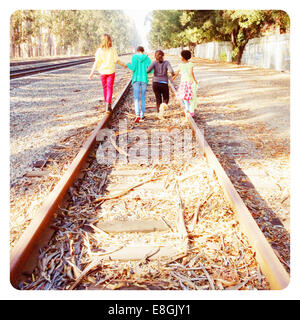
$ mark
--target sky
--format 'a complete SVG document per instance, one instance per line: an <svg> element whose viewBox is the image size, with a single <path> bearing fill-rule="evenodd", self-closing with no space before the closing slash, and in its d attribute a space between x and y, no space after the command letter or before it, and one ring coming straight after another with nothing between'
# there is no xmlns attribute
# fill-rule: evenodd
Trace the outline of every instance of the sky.
<svg viewBox="0 0 300 320"><path fill-rule="evenodd" d="M151 26L149 22L145 24L145 19L147 15L147 14L151 12L151 10L124 10L124 13L133 19L141 39L142 39L142 44L141 44L145 49L147 52L149 49L148 44L146 36L149 31Z"/></svg>

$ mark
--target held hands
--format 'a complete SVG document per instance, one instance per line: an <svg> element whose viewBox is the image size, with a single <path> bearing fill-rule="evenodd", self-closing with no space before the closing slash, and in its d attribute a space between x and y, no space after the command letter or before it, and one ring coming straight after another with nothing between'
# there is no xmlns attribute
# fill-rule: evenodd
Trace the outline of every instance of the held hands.
<svg viewBox="0 0 300 320"><path fill-rule="evenodd" d="M118 59L117 63L126 69L128 69L128 66L121 61L119 60Z"/></svg>
<svg viewBox="0 0 300 320"><path fill-rule="evenodd" d="M94 75L94 71L91 71L90 75L89 76L89 80L92 80ZM129 69L127 65L123 63L120 63L122 67L123 66L125 69Z"/></svg>

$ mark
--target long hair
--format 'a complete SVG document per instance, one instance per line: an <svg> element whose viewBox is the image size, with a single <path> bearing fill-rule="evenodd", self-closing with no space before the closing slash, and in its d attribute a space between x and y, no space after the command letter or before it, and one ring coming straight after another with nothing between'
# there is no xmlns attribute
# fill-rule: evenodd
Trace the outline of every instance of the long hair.
<svg viewBox="0 0 300 320"><path fill-rule="evenodd" d="M112 41L110 35L106 34L105 33L101 42L101 48L103 49L107 49L111 47L112 47Z"/></svg>

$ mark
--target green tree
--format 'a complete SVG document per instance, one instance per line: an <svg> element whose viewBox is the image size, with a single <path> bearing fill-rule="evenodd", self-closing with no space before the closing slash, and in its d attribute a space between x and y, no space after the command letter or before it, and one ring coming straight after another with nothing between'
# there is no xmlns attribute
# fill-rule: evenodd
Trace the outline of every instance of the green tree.
<svg viewBox="0 0 300 320"><path fill-rule="evenodd" d="M18 10L11 15L10 20L10 30L11 46L13 51L20 51L20 44L25 43L31 44L32 38L40 35L40 24L42 20L41 12L33 10Z"/></svg>
<svg viewBox="0 0 300 320"><path fill-rule="evenodd" d="M152 27L150 32L148 36L148 40L152 49L165 48L169 48L183 45L180 33L183 31L183 27L180 21L180 17L182 13L180 10L156 10L158 11L153 11L152 16Z"/></svg>
<svg viewBox="0 0 300 320"><path fill-rule="evenodd" d="M192 51L197 44L214 40L221 38L215 24L215 17L216 11L212 10L165 10L163 11L154 11L152 15L152 27L148 38L152 48L159 47L169 48L172 47L181 47L188 46Z"/></svg>
<svg viewBox="0 0 300 320"><path fill-rule="evenodd" d="M265 35L270 29L274 33L277 29L281 32L287 32L289 29L289 17L285 12L277 10L223 10L220 15L221 26L219 30L222 34L229 35L233 46L233 60L240 64L243 52L246 45L250 39Z"/></svg>
<svg viewBox="0 0 300 320"><path fill-rule="evenodd" d="M191 52L197 44L212 41L231 41L233 48L233 60L239 64L245 47L250 39L279 31L281 33L288 32L290 25L289 17L284 11L278 10L177 10L175 11L169 10L163 11L154 11L152 15L152 27L149 36L150 45L154 48L158 46L165 48L189 46Z"/></svg>
<svg viewBox="0 0 300 320"><path fill-rule="evenodd" d="M65 49L63 50L78 48L82 54L93 54L99 46L104 33L109 33L112 37L114 44L119 52L125 52L129 50L140 41L136 28L132 21L120 10L23 10L19 10L12 14L11 19L11 45L12 55L15 56L21 45L24 44L32 45L33 39L40 38L45 45L54 36L56 40L56 45Z"/></svg>

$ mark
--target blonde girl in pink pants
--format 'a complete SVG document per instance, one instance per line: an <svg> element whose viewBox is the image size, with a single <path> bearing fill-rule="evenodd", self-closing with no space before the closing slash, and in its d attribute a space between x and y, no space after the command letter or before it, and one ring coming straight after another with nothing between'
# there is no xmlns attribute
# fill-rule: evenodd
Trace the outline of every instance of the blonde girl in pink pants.
<svg viewBox="0 0 300 320"><path fill-rule="evenodd" d="M112 100L113 88L115 77L115 64L117 63L127 69L127 66L119 60L116 49L112 46L112 42L111 38L107 33L103 37L100 48L97 51L95 55L95 61L90 74L89 79L92 80L95 70L97 69L100 75L102 85L105 104L106 113L110 113L112 110L111 106Z"/></svg>

